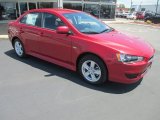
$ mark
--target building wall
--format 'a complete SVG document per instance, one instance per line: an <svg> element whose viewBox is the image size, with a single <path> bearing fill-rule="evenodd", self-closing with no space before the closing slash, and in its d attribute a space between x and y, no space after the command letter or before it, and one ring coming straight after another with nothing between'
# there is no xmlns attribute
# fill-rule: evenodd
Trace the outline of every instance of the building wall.
<svg viewBox="0 0 160 120"><path fill-rule="evenodd" d="M63 0L63 8L72 9L80 10L88 13L93 15L94 16L98 18L105 19L114 19L115 17L115 16L116 0Z"/></svg>
<svg viewBox="0 0 160 120"><path fill-rule="evenodd" d="M64 8L80 10L85 12L89 13L98 18L105 19L114 19L115 17L115 12L116 4L117 0L0 0L0 20L7 19L15 19L21 15L25 12L32 9L45 8Z"/></svg>

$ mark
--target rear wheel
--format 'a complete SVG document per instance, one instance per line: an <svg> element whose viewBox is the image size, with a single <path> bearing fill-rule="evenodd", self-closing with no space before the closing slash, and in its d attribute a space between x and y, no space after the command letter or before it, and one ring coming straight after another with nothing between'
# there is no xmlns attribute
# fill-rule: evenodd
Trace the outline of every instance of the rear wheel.
<svg viewBox="0 0 160 120"><path fill-rule="evenodd" d="M104 83L107 79L107 72L106 67L102 60L98 57L94 55L87 55L82 58L81 59L79 62L78 66L78 70L80 74L84 79L86 81L93 84L100 84Z"/></svg>
<svg viewBox="0 0 160 120"><path fill-rule="evenodd" d="M13 47L14 45L14 49L18 57L22 57L21 58L26 56L23 44L22 43L19 39L15 39L14 42Z"/></svg>

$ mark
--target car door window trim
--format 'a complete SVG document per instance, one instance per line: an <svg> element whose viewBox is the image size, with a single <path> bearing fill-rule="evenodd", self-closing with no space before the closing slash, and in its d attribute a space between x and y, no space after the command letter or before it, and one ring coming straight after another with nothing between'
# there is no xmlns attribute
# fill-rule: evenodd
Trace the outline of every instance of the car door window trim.
<svg viewBox="0 0 160 120"><path fill-rule="evenodd" d="M43 21L42 16L43 14L40 12L31 12L27 14L20 19L19 22L21 24L34 27L42 28L42 19ZM36 14L36 13L40 15L41 18L40 19L41 21L40 26L28 24L27 24L25 20L25 23L22 23L21 20L25 17L26 17L30 14Z"/></svg>

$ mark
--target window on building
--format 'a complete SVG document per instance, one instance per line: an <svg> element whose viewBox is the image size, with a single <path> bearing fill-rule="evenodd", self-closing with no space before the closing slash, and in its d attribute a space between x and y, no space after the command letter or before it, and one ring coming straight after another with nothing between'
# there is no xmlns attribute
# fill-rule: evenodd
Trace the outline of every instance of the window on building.
<svg viewBox="0 0 160 120"><path fill-rule="evenodd" d="M21 15L27 11L28 10L27 7L27 3L25 2L20 2L20 9Z"/></svg>
<svg viewBox="0 0 160 120"><path fill-rule="evenodd" d="M86 4L88 3L84 4L84 8L83 9L85 12L90 14L98 18L99 18L100 5L96 4Z"/></svg>
<svg viewBox="0 0 160 120"><path fill-rule="evenodd" d="M10 20L18 18L17 17L17 12L18 12L16 8L16 3L8 2L1 2L0 5L0 20Z"/></svg>
<svg viewBox="0 0 160 120"><path fill-rule="evenodd" d="M101 5L100 14L100 18L105 19L113 19L115 16L115 5Z"/></svg>
<svg viewBox="0 0 160 120"><path fill-rule="evenodd" d="M100 2L100 0L83 0L86 2Z"/></svg>
<svg viewBox="0 0 160 120"><path fill-rule="evenodd" d="M53 8L53 2L39 2L38 4L38 8Z"/></svg>
<svg viewBox="0 0 160 120"><path fill-rule="evenodd" d="M82 10L82 4L80 3L63 3L63 8L72 9L78 10Z"/></svg>
<svg viewBox="0 0 160 120"><path fill-rule="evenodd" d="M116 0L101 0L101 2L110 2L111 3L115 2L116 4Z"/></svg>
<svg viewBox="0 0 160 120"><path fill-rule="evenodd" d="M146 9L145 8L141 8L141 11L145 11Z"/></svg>
<svg viewBox="0 0 160 120"><path fill-rule="evenodd" d="M63 0L64 2L67 1L75 1L82 2L82 0Z"/></svg>
<svg viewBox="0 0 160 120"><path fill-rule="evenodd" d="M29 10L36 9L36 3L32 2L34 3L30 2L28 3L29 7Z"/></svg>
<svg viewBox="0 0 160 120"><path fill-rule="evenodd" d="M104 19L107 18L111 18L111 9L110 5L101 5L101 8L100 17Z"/></svg>

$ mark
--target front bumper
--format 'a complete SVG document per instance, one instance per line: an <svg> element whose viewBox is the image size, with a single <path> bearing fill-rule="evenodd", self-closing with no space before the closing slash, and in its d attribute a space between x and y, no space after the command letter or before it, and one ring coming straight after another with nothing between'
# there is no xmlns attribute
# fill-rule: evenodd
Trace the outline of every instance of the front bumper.
<svg viewBox="0 0 160 120"><path fill-rule="evenodd" d="M110 81L122 83L129 84L137 82L143 78L144 76L151 67L153 58L152 56L149 60L145 61L138 62L132 63L123 63L119 62L118 64L118 62L109 66L108 70L109 74L109 79Z"/></svg>

